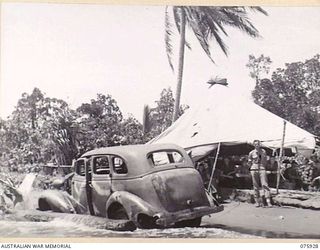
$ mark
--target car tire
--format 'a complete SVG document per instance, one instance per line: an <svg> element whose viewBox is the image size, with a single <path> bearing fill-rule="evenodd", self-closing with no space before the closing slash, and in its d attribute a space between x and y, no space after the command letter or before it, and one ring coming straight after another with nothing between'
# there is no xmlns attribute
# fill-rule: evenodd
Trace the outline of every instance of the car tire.
<svg viewBox="0 0 320 250"><path fill-rule="evenodd" d="M145 214L139 214L137 218L137 227L143 229L151 229L158 228L157 224L155 222L156 219L152 217Z"/></svg>
<svg viewBox="0 0 320 250"><path fill-rule="evenodd" d="M193 219L180 221L176 223L175 222L175 227L199 227L201 225L201 221L202 217L198 217Z"/></svg>
<svg viewBox="0 0 320 250"><path fill-rule="evenodd" d="M122 205L118 203L115 203L111 205L108 211L108 217L109 219L122 220L128 220L129 218L129 217L125 209Z"/></svg>
<svg viewBox="0 0 320 250"><path fill-rule="evenodd" d="M44 198L40 198L38 201L38 210L43 211L47 211L52 210L51 206L50 205L46 199Z"/></svg>

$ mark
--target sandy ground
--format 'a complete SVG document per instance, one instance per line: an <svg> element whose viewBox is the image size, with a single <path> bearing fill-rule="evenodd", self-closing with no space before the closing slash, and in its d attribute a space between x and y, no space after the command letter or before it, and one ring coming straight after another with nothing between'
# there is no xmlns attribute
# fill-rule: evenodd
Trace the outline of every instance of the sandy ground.
<svg viewBox="0 0 320 250"><path fill-rule="evenodd" d="M210 216L203 217L202 226L207 227L216 227L233 230L238 232L254 234L258 236L262 236L270 238L299 238L320 239L320 211L289 207L281 207L275 206L271 208L263 208L261 207L257 208L252 204L240 202L232 202L224 205L224 211Z"/></svg>
<svg viewBox="0 0 320 250"><path fill-rule="evenodd" d="M320 238L320 212L315 210L285 207L261 208L256 208L253 204L234 202L224 204L225 210L211 216L205 216L200 228L181 228L165 229L143 230L139 229L132 232L116 232L97 228L96 225L92 227L92 221L88 222L86 216L67 214L63 214L66 217L47 222L43 222L27 221L19 219L21 215L17 217L10 215L0 220L0 236L5 237L107 237L111 237L164 238L207 238L256 239L260 238L287 239L315 239L318 243ZM21 211L22 214L28 211Z"/></svg>

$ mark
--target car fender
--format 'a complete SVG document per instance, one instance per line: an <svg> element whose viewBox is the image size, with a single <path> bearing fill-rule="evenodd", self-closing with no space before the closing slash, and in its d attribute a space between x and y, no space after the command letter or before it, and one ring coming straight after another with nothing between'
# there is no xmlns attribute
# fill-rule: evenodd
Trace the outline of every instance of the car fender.
<svg viewBox="0 0 320 250"><path fill-rule="evenodd" d="M151 216L155 215L155 209L148 203L136 195L126 191L115 191L109 198L106 204L106 211L108 211L108 209L112 204L116 202L121 204L125 209L130 220L138 221L137 220L137 216L140 214L145 214Z"/></svg>
<svg viewBox="0 0 320 250"><path fill-rule="evenodd" d="M85 212L85 208L75 201L73 197L71 196L66 192L57 190L46 190L39 196L38 203L39 210L45 211L46 210L51 210L55 212L68 213L83 213Z"/></svg>

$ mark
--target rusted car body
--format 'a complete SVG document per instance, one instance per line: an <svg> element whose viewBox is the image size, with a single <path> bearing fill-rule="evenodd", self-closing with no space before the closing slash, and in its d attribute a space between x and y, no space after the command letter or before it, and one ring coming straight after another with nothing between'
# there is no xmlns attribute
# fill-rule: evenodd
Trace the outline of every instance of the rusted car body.
<svg viewBox="0 0 320 250"><path fill-rule="evenodd" d="M193 166L193 162L184 149L172 144L155 145L136 145L101 148L89 151L76 160L74 167L75 173L73 177L71 191L73 197L87 213L112 219L126 219L131 220L139 227L146 228L151 227L190 226L200 226L202 216L221 211L223 207L214 202L211 197L207 195L200 175Z"/></svg>

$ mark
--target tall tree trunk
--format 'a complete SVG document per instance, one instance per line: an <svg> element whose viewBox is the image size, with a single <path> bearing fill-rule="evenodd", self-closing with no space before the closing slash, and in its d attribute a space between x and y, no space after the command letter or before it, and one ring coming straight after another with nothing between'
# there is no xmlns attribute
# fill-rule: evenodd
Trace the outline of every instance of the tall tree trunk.
<svg viewBox="0 0 320 250"><path fill-rule="evenodd" d="M186 21L185 12L183 8L181 8L181 23L179 52L178 72L177 79L177 83L175 96L175 100L173 116L173 123L178 118L180 107L180 102L181 92L183 73L184 56L185 46L185 31Z"/></svg>

